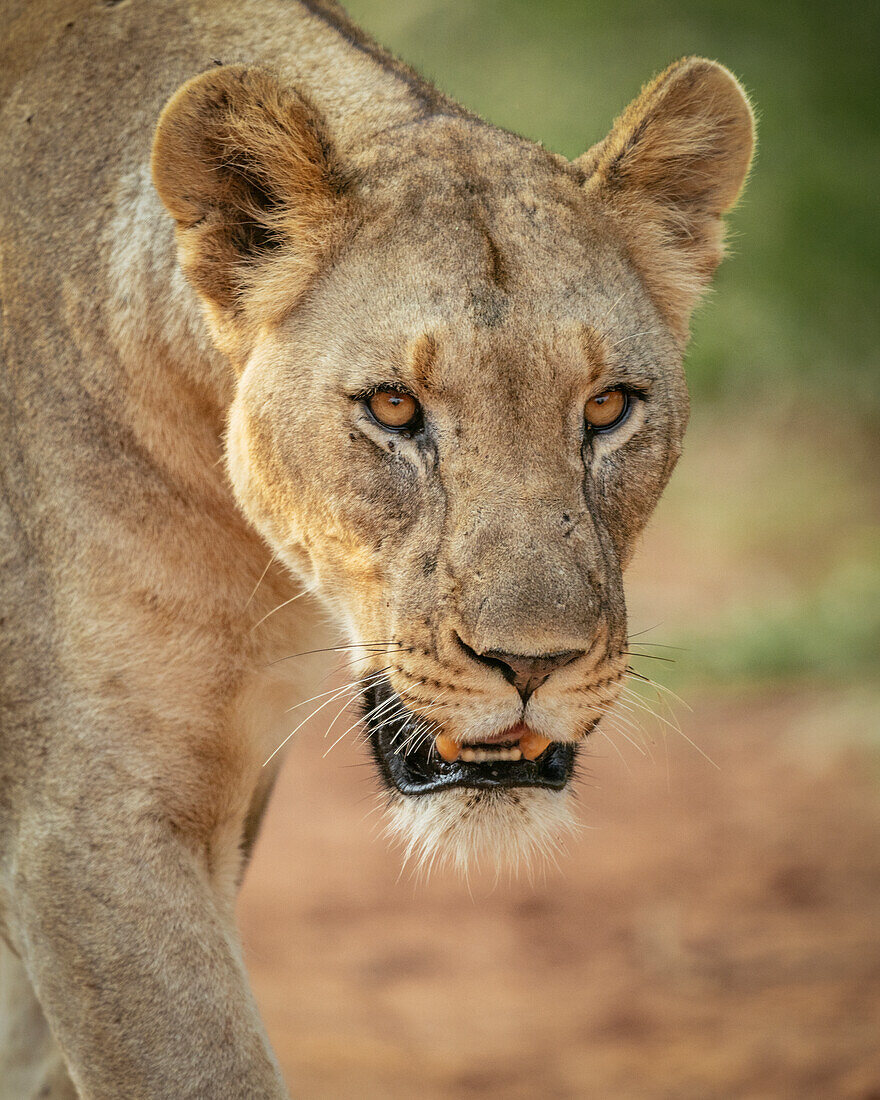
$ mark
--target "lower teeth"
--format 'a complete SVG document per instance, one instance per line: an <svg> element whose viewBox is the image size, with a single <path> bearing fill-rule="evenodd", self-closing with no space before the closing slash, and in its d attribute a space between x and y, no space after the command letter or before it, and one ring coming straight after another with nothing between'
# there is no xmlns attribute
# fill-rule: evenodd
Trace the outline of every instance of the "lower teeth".
<svg viewBox="0 0 880 1100"><path fill-rule="evenodd" d="M518 761L523 757L519 748L514 747L502 749L462 748L460 757L462 761L476 763L494 761Z"/></svg>
<svg viewBox="0 0 880 1100"><path fill-rule="evenodd" d="M523 759L534 761L552 744L551 740L526 727L518 739L487 746L464 746L443 733L437 734L434 744L434 751L447 763L453 763L458 760L469 763L478 763L496 761L504 761L515 762Z"/></svg>

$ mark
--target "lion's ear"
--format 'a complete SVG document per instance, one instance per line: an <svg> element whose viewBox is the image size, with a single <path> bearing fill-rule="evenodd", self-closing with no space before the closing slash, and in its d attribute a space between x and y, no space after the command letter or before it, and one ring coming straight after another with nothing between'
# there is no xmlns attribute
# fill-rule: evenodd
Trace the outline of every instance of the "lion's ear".
<svg viewBox="0 0 880 1100"><path fill-rule="evenodd" d="M344 188L319 116L296 92L282 86L275 76L265 70L228 65L203 73L184 84L167 104L159 120L152 152L152 175L161 200L176 221L181 266L207 305L218 344L239 356L245 353L249 334L290 309L321 265L344 209Z"/></svg>
<svg viewBox="0 0 880 1100"><path fill-rule="evenodd" d="M722 216L735 203L748 172L754 145L754 119L747 97L737 80L722 65L700 58L686 58L674 64L649 84L619 118L608 137L576 161L586 178L585 187L615 216L624 231L633 261L642 273L652 294L682 339L686 338L689 315L722 256L723 235Z"/></svg>

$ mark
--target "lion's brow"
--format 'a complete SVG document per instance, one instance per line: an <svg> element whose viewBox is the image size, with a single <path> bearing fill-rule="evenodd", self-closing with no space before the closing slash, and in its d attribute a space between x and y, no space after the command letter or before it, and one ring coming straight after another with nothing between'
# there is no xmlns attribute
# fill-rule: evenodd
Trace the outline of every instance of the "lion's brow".
<svg viewBox="0 0 880 1100"><path fill-rule="evenodd" d="M424 333L412 341L408 348L408 360L414 381L429 389L434 378L434 373L437 355L437 338L429 333Z"/></svg>

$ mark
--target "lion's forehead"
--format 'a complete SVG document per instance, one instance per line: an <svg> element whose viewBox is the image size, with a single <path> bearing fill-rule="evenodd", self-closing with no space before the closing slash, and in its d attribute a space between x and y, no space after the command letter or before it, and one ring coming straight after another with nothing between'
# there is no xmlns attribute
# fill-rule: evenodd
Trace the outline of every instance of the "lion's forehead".
<svg viewBox="0 0 880 1100"><path fill-rule="evenodd" d="M368 264L374 279L404 281L410 273L430 296L479 282L527 305L538 298L559 308L568 298L595 293L609 278L620 279L628 269L625 251L608 220L592 213L580 195L573 196L571 205L525 181L520 192L511 194L504 184L475 196L459 181L447 181L435 192L425 191L417 180L401 190L389 186L387 201L367 203L359 232L352 242L352 259Z"/></svg>
<svg viewBox="0 0 880 1100"><path fill-rule="evenodd" d="M574 168L564 160L527 141L471 120L437 118L395 134L396 141L373 148L357 169L360 216L359 246L376 274L377 251L391 262L406 259L407 267L445 280L477 279L532 300L536 288L545 288L547 299L560 296L551 273L579 273L583 281L591 270L619 268L623 251L607 218L587 195Z"/></svg>
<svg viewBox="0 0 880 1100"><path fill-rule="evenodd" d="M333 340L337 362L358 369L372 356L379 362L422 335L444 336L435 374L448 385L457 385L463 371L471 384L508 385L521 374L525 383L578 358L564 349L575 344L577 327L586 325L613 340L659 329L654 304L636 272L613 223L587 197L571 169L558 158L517 138L458 119L425 126L411 146L374 151L369 163L361 166L357 222L315 289L310 314L319 330L329 312L340 320Z"/></svg>
<svg viewBox="0 0 880 1100"><path fill-rule="evenodd" d="M312 311L315 344L322 335L321 317L330 309L340 320L324 365L336 363L343 372L398 365L414 342L427 335L435 341L433 378L436 384L496 387L520 378L524 385L563 381L566 371L579 375L590 363L584 332L589 330L610 354L626 340L627 361L677 359L676 351L649 295L616 243L600 238L566 244L558 249L528 247L508 235L458 226L439 226L432 243L409 235L405 228L387 238L382 250L367 242L342 258L317 290ZM308 337L309 316L301 314L297 324Z"/></svg>

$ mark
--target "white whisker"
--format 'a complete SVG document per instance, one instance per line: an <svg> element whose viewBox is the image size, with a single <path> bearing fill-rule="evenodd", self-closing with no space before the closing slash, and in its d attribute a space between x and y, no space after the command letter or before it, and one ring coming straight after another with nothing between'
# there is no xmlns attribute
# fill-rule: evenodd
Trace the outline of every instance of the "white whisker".
<svg viewBox="0 0 880 1100"><path fill-rule="evenodd" d="M276 612L287 606L307 594L308 590L305 589L289 599L279 604L260 618L251 628L251 632L255 631L258 627Z"/></svg>
<svg viewBox="0 0 880 1100"><path fill-rule="evenodd" d="M660 333L664 330L660 328L656 328L649 330L645 330L630 334L620 339L610 346L612 350L625 342L642 336L653 335Z"/></svg>
<svg viewBox="0 0 880 1100"><path fill-rule="evenodd" d="M379 679L391 666L384 668L364 679L359 678L348 682L344 687L353 687L362 688L368 685L372 680ZM323 692L319 693L308 699L297 703L288 708L284 713L288 713L318 699L345 689L338 686Z"/></svg>
<svg viewBox="0 0 880 1100"><path fill-rule="evenodd" d="M340 696L351 690L350 686L346 685L323 703L316 708L292 730L276 748L264 762L262 766L265 767L300 729L318 713Z"/></svg>
<svg viewBox="0 0 880 1100"><path fill-rule="evenodd" d="M252 601L256 594L269 569L277 556L273 552L263 571L260 575L249 597L244 606L243 610L246 610Z"/></svg>
<svg viewBox="0 0 880 1100"><path fill-rule="evenodd" d="M657 720L677 733L714 767L718 770L722 770L719 764L714 760L682 730L679 725L666 719L652 710L642 698L630 688L623 688L630 702L652 716Z"/></svg>

